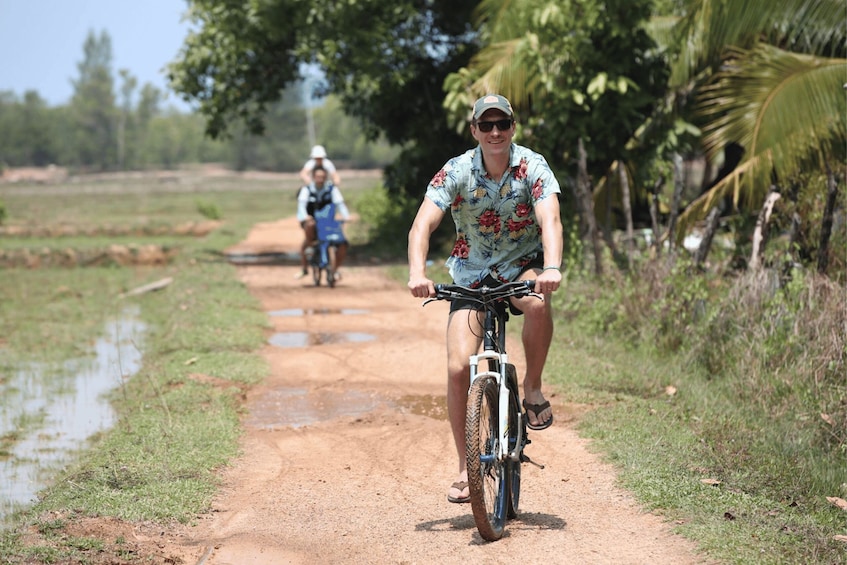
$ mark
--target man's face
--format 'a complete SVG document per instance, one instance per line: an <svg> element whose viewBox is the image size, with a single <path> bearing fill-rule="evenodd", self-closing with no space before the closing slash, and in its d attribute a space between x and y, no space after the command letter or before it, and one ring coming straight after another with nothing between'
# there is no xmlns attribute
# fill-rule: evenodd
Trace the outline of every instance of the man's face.
<svg viewBox="0 0 847 565"><path fill-rule="evenodd" d="M480 116L475 125L471 124L471 131L473 136L480 144L484 153L489 154L508 152L515 130L514 120L501 111L496 109L489 109ZM482 130L491 128L486 132Z"/></svg>
<svg viewBox="0 0 847 565"><path fill-rule="evenodd" d="M316 186L323 186L327 178L327 174L325 170L318 170L314 172L313 179Z"/></svg>

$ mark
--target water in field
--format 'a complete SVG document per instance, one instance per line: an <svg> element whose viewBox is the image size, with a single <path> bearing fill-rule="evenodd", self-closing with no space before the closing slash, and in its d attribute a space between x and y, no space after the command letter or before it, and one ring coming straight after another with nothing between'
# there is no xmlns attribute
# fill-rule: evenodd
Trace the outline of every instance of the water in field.
<svg viewBox="0 0 847 565"><path fill-rule="evenodd" d="M92 436L114 425L116 415L104 395L122 384L123 380L138 371L141 362L140 341L145 328L139 318L137 308L127 308L118 319L107 323L105 335L92 345L90 356L65 362L58 368L32 364L0 378L0 524L15 511L35 501L37 493L49 484L55 474L70 462Z"/></svg>

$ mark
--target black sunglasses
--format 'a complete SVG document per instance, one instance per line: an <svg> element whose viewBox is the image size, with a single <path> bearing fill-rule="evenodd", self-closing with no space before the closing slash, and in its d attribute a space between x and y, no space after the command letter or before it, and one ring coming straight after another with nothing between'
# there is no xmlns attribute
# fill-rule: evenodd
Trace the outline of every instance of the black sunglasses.
<svg viewBox="0 0 847 565"><path fill-rule="evenodd" d="M502 132L512 127L513 121L510 117L509 119L503 119L495 121L483 121L477 122L476 126L481 132L486 133L491 132L494 126L496 126L498 130Z"/></svg>

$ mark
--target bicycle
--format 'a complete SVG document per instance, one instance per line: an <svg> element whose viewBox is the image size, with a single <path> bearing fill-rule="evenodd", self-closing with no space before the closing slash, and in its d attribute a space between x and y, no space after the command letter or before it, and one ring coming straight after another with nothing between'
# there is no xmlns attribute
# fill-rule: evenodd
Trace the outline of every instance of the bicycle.
<svg viewBox="0 0 847 565"><path fill-rule="evenodd" d="M507 322L509 318L508 301L511 297L534 296L543 300L543 296L533 292L535 281L527 280L508 283L495 287L484 286L473 288L450 284L435 284L435 296L424 301L424 305L436 300L472 300L483 306L483 351L470 357L470 385L467 403L466 430L468 479L473 516L479 533L486 541L495 541L501 538L505 530L506 521L517 516L520 494L521 464L527 462L544 469L543 465L533 462L523 451L530 442L527 436L526 420L523 413L515 366L509 362L505 346ZM487 370L480 370L480 362L487 361Z"/></svg>
<svg viewBox="0 0 847 565"><path fill-rule="evenodd" d="M335 219L335 205L331 203L314 212L316 225L317 239L311 248L309 261L313 278L314 284L319 287L324 274L328 286L333 288L337 280L337 261L336 256L338 246L347 244L340 222Z"/></svg>

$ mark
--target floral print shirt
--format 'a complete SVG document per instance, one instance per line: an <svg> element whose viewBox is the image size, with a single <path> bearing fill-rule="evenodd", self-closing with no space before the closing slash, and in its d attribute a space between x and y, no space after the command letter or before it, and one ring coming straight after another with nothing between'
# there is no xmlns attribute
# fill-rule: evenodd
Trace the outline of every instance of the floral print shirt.
<svg viewBox="0 0 847 565"><path fill-rule="evenodd" d="M504 282L515 280L532 260L542 255L541 229L535 215L535 205L542 200L560 193L560 186L543 156L527 148L513 143L510 149L510 166L499 180L490 178L483 165L481 150L478 146L450 160L433 178L427 188L426 196L443 211L450 209L456 228L457 235L455 245L446 264L455 283L466 286L477 286L488 274Z"/></svg>

